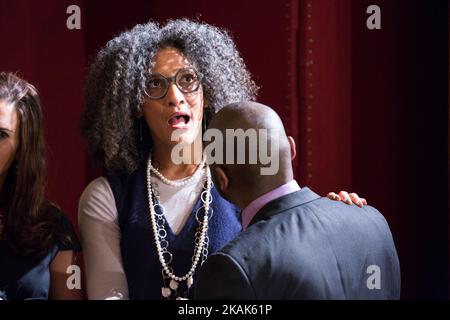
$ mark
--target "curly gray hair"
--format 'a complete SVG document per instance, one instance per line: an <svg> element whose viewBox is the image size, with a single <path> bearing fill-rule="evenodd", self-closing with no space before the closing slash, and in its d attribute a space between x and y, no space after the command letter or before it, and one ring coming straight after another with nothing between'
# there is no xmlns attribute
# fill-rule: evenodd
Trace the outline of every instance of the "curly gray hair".
<svg viewBox="0 0 450 320"><path fill-rule="evenodd" d="M191 62L201 76L204 95L207 105L206 122L221 108L230 103L256 99L258 88L252 79L233 41L226 31L210 25L185 19L168 21L162 28L153 22L136 26L132 29L121 34L107 43L97 56L90 68L87 79L86 104L82 119L82 132L86 139L89 151L107 172L132 172L139 166L151 147L151 141L147 127L142 125L143 120L139 117L144 101L144 91L149 69L153 68L157 51L162 48L173 47L181 51ZM143 140L142 131L143 126L145 131Z"/></svg>

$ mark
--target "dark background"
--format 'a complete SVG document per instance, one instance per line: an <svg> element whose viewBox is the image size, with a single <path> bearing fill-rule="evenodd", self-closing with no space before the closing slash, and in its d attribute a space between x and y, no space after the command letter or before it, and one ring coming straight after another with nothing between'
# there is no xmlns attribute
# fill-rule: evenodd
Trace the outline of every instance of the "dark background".
<svg viewBox="0 0 450 320"><path fill-rule="evenodd" d="M105 42L124 30L151 19L162 22L169 18L190 17L225 28L231 32L242 55L258 84L262 87L259 101L275 108L280 114L288 131L297 140L299 155L295 162L297 178L302 186L307 185L323 195L330 191L354 191L363 196L384 214L391 227L400 258L402 274L402 299L449 299L449 245L448 132L449 113L448 98L449 52L448 47L449 1L345 0L196 1L157 1L139 0L117 1L60 0L56 1L0 0L0 70L17 72L38 87L43 101L49 154L49 197L60 205L75 224L78 200L83 188L97 175L87 157L78 128L83 102L84 77L88 63ZM382 30L367 30L366 25L366 8L373 3L381 7ZM66 27L67 7L72 4L80 5L82 14L82 29L69 31Z"/></svg>

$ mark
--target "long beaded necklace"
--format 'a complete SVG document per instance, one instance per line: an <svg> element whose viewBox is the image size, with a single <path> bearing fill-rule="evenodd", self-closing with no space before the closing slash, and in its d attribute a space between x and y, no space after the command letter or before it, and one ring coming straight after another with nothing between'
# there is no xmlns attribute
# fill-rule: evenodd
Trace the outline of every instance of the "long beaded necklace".
<svg viewBox="0 0 450 320"><path fill-rule="evenodd" d="M181 281L185 281L188 289L193 285L193 276L201 258L200 266L205 261L208 254L208 249L209 239L207 235L208 227L208 213L212 216L212 210L210 206L212 199L211 193L212 183L210 170L208 165L206 165L206 188L201 194L201 200L203 204L196 212L196 218L199 224L199 227L195 235L195 247L191 267L185 275L181 276L175 276L173 269L169 266L173 259L172 255L168 249L169 243L166 238L167 232L165 229L164 207L158 201L154 204L153 199L154 192L151 180L151 174L152 172L157 176L165 183L174 186L183 186L190 182L205 164L205 158L194 173L190 178L181 182L174 182L164 177L157 169L152 166L151 157L149 153L147 164L147 181L148 197L150 212L151 227L152 227L154 239L159 260L161 264L163 280L164 285L161 289L161 293L164 298L170 298L173 290L176 294ZM165 281L166 278L170 279L169 287L166 286ZM204 211L203 217L199 216L202 210ZM180 295L176 299L186 299ZM158 213L156 209L160 209Z"/></svg>

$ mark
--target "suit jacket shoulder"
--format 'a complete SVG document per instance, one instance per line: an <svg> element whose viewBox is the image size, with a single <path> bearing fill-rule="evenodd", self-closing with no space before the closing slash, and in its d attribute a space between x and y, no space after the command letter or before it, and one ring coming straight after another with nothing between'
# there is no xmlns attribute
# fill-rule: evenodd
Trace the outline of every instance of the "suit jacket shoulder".
<svg viewBox="0 0 450 320"><path fill-rule="evenodd" d="M361 208L319 197L307 188L272 201L259 211L253 224L219 252L220 258L213 254L204 265L209 275L202 274L203 279L208 278L210 282L219 281L221 286L206 291L211 297L215 295L212 291L223 290L228 292L227 283L241 281L246 289L239 292L239 300L243 294L245 299L381 299L399 298L400 289L400 273L397 255L391 234L387 222L378 210L368 206ZM371 275L367 272L371 266L379 267L381 274L380 283L375 283L375 288L367 283ZM232 290L228 298L237 299ZM209 263L214 263L214 270L209 269Z"/></svg>

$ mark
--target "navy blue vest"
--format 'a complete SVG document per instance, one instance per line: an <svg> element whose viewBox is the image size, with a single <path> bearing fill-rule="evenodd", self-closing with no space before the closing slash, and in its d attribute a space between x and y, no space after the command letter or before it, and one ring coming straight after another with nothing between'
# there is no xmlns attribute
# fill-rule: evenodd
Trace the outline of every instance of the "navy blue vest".
<svg viewBox="0 0 450 320"><path fill-rule="evenodd" d="M107 177L113 192L118 212L118 219L121 232L121 252L124 269L127 279L130 299L162 299L161 286L169 286L168 279L164 285L162 275L162 269L156 253L156 246L153 239L153 233L150 220L146 182L146 171L144 166L131 174L113 175ZM214 186L211 191L213 199L211 206L213 214L209 222L208 232L209 240L209 254L218 250L235 237L242 229L240 222L240 209L221 197ZM178 235L174 234L169 225L165 223L169 245L168 249L173 255L173 259L170 265L177 276L182 276L187 273L191 266L194 249L195 233L198 227L195 215L196 210L202 206L201 198L199 198L191 214L183 228ZM179 292L183 295L187 289L184 281L180 287ZM193 298L194 286L189 291L189 297ZM195 281L199 266L193 276ZM173 294L170 298L176 298Z"/></svg>

